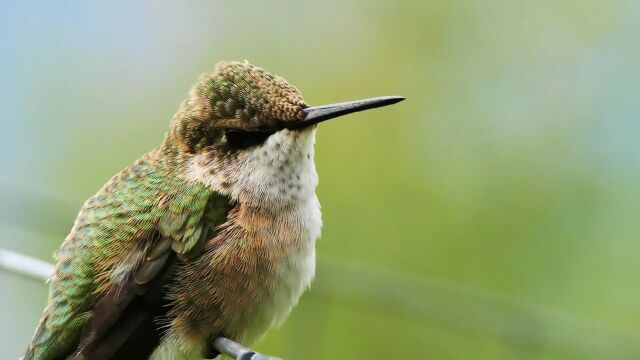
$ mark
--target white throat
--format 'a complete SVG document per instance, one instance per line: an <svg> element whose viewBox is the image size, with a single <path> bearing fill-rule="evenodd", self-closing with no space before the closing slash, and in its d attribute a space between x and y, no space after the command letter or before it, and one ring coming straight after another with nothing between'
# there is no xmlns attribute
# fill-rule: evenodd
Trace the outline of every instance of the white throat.
<svg viewBox="0 0 640 360"><path fill-rule="evenodd" d="M240 153L233 163L222 165L212 170L212 164L206 159L207 154L198 155L192 159L187 172L187 178L207 185L239 202L262 208L274 208L278 209L303 203L315 198L315 191L318 181L314 160L315 126L302 131L282 130L272 135L261 145L249 150Z"/></svg>

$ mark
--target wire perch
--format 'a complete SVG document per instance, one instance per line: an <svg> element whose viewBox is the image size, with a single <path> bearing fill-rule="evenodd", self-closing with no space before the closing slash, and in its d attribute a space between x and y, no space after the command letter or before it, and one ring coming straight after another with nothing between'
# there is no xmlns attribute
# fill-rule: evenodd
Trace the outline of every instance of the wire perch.
<svg viewBox="0 0 640 360"><path fill-rule="evenodd" d="M0 249L0 269L14 274L41 281L45 281L51 277L55 270L55 266L47 262L14 252L2 249ZM223 337L218 337L213 343L215 349L222 354L232 357L237 360L281 360L281 359L264 355L256 352L230 339Z"/></svg>
<svg viewBox="0 0 640 360"><path fill-rule="evenodd" d="M263 355L243 346L242 345L227 338L223 337L220 337L215 340L213 344L215 349L223 354L234 357L237 360L281 360L281 359L273 357Z"/></svg>
<svg viewBox="0 0 640 360"><path fill-rule="evenodd" d="M0 249L0 269L35 280L45 281L53 274L55 267L50 263L4 249Z"/></svg>

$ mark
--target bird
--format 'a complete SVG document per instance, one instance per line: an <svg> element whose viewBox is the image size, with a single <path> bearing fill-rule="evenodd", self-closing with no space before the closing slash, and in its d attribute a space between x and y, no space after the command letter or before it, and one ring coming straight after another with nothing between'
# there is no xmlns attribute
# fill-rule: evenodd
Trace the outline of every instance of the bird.
<svg viewBox="0 0 640 360"><path fill-rule="evenodd" d="M261 338L271 327L281 324L312 281L315 271L315 245L322 227L320 206L316 193L318 178L314 162L315 135L319 123L350 113L393 104L405 99L399 96L388 96L317 106L308 106L298 89L284 79L248 62L223 61L216 64L212 73L201 75L173 117L161 144L115 175L82 206L68 235L55 254L56 268L49 282L48 301L31 342L23 356L23 360L144 359L160 360L213 358L218 355L211 342L221 336L249 345Z"/></svg>

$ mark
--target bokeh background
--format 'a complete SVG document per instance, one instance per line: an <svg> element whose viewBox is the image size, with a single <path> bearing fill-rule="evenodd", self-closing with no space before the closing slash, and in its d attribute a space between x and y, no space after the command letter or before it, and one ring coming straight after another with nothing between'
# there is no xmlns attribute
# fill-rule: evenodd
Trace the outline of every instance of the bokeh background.
<svg viewBox="0 0 640 360"><path fill-rule="evenodd" d="M302 90L308 103L317 104L396 93L409 99L400 104L323 124L317 134L316 159L324 223L322 239L317 243L319 267L316 282L282 328L272 331L255 349L289 359L640 359L640 144L640 46L640 1L576 0L510 1L419 0L411 1L331 0L264 2L257 1L51 2L2 2L0 14L0 247L48 260L66 234L80 205L116 172L161 142L174 111L200 73L210 71L218 60L247 60L283 76ZM47 298L45 284L0 272L0 359L15 359L28 343Z"/></svg>

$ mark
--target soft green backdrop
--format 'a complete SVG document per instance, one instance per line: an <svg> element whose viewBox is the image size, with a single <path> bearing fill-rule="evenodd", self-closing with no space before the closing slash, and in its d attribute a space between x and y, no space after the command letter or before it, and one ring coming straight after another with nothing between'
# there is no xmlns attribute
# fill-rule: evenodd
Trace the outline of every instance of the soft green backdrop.
<svg viewBox="0 0 640 360"><path fill-rule="evenodd" d="M255 348L288 359L640 359L640 219L640 105L640 1L569 0L511 1L418 0L414 1L331 0L327 1L197 1L111 2L102 5L67 1L1 3L0 17L0 246L49 260L70 227L77 208L113 174L159 143L174 111L200 73L210 71L218 60L248 60L286 78L301 89L310 105L397 93L409 98L401 104L323 124L318 132L316 157L324 219L323 237L318 244L318 281L281 329L272 332ZM15 359L28 342L47 297L44 284L0 273L0 359Z"/></svg>

